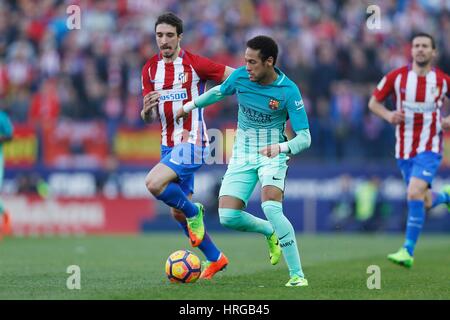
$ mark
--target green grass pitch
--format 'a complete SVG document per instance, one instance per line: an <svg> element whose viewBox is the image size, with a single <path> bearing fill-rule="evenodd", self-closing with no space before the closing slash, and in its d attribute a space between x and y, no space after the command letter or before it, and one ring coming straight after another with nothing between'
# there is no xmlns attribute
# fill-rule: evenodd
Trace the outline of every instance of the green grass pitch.
<svg viewBox="0 0 450 320"><path fill-rule="evenodd" d="M288 279L287 268L283 259L277 266L270 266L265 240L261 235L238 233L212 233L213 239L226 253L230 260L228 268L219 274L211 281L201 281L191 284L171 284L164 275L165 261L169 254L179 249L190 249L187 239L181 233L168 233L159 232L138 236L110 236L7 238L0 242L0 299L129 299L170 300L223 299L228 300L251 299L272 300L285 299L450 299L450 236L423 234L416 250L414 267L410 270L391 264L385 256L399 248L402 242L403 235L297 235L303 267L309 282L309 287L285 288L284 284ZM67 278L71 275L66 272L68 265L78 265L81 269L81 290L69 290L66 286ZM381 269L381 289L367 289L368 274L366 269L371 265L378 265ZM199 251L194 249L197 254L203 259Z"/></svg>

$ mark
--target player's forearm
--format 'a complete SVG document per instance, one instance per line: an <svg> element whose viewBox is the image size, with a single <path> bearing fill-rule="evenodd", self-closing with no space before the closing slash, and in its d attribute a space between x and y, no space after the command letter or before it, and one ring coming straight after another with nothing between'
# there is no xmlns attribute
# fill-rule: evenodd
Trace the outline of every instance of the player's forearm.
<svg viewBox="0 0 450 320"><path fill-rule="evenodd" d="M370 110L377 115L383 119L387 121L389 121L389 111L383 104L376 100L376 99L373 95L370 100L368 105Z"/></svg>
<svg viewBox="0 0 450 320"><path fill-rule="evenodd" d="M225 98L225 95L221 92L220 87L220 85L219 85L212 88L206 92L187 103L182 107L185 112L189 112L196 108L203 108L215 103Z"/></svg>
<svg viewBox="0 0 450 320"><path fill-rule="evenodd" d="M286 142L281 143L279 146L280 146L280 150L282 153L286 153L297 154L306 149L310 147L311 143L311 137L310 132L308 128L304 129L296 132L297 136L292 139Z"/></svg>

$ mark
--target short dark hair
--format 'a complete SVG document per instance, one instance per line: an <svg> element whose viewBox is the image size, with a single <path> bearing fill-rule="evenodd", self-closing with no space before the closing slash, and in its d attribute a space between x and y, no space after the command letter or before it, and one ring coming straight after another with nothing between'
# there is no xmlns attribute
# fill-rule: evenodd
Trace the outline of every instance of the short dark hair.
<svg viewBox="0 0 450 320"><path fill-rule="evenodd" d="M248 40L246 46L254 50L260 50L259 55L259 56L263 62L267 60L269 57L273 57L274 62L272 63L275 65L277 59L278 53L278 47L276 42L270 37L262 35L260 35Z"/></svg>
<svg viewBox="0 0 450 320"><path fill-rule="evenodd" d="M411 44L415 38L422 37L426 37L430 39L431 40L432 48L435 49L436 49L436 44L434 38L430 34L423 32L418 32L420 33L415 33L411 38Z"/></svg>
<svg viewBox="0 0 450 320"><path fill-rule="evenodd" d="M155 30L156 32L156 27L160 24L164 24L162 23L168 24L175 27L176 29L177 35L179 35L183 33L183 21L177 16L173 13L171 12L168 12L161 14L157 19L155 23Z"/></svg>

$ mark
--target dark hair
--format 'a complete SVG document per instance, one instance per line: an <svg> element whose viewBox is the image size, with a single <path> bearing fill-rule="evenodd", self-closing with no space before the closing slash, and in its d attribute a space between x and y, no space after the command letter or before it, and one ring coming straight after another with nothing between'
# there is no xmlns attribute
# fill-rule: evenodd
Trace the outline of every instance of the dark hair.
<svg viewBox="0 0 450 320"><path fill-rule="evenodd" d="M177 35L179 35L183 33L183 21L177 16L173 13L171 12L166 12L158 17L155 23L155 32L156 30L157 25L165 23L175 27L176 29Z"/></svg>
<svg viewBox="0 0 450 320"><path fill-rule="evenodd" d="M432 48L435 49L436 49L436 44L434 39L430 34L423 32L418 32L420 33L415 33L411 38L411 43L415 38L420 37L426 37L430 39L431 40Z"/></svg>
<svg viewBox="0 0 450 320"><path fill-rule="evenodd" d="M260 35L248 40L246 46L254 50L260 50L259 55L259 56L263 62L267 60L269 57L273 57L273 64L275 65L277 59L278 51L278 47L275 41L271 38L267 36Z"/></svg>

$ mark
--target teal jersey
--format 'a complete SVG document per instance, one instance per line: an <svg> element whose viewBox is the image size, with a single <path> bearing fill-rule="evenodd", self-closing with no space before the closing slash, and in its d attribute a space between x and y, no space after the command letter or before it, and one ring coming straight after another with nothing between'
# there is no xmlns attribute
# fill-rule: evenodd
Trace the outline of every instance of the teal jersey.
<svg viewBox="0 0 450 320"><path fill-rule="evenodd" d="M283 142L287 140L285 133L286 123L289 118L294 131L296 131L309 128L308 120L301 94L296 84L292 81L279 69L275 68L278 77L272 84L264 85L251 81L244 65L236 70L221 84L221 92L225 95L231 95L236 94L239 107L238 116L238 138L246 136L244 141L246 144L255 145L259 147L270 144Z"/></svg>
<svg viewBox="0 0 450 320"><path fill-rule="evenodd" d="M13 126L10 120L8 115L2 110L0 110L0 137L12 137L13 133ZM4 143L0 142L0 157L4 156L3 155L3 144Z"/></svg>

